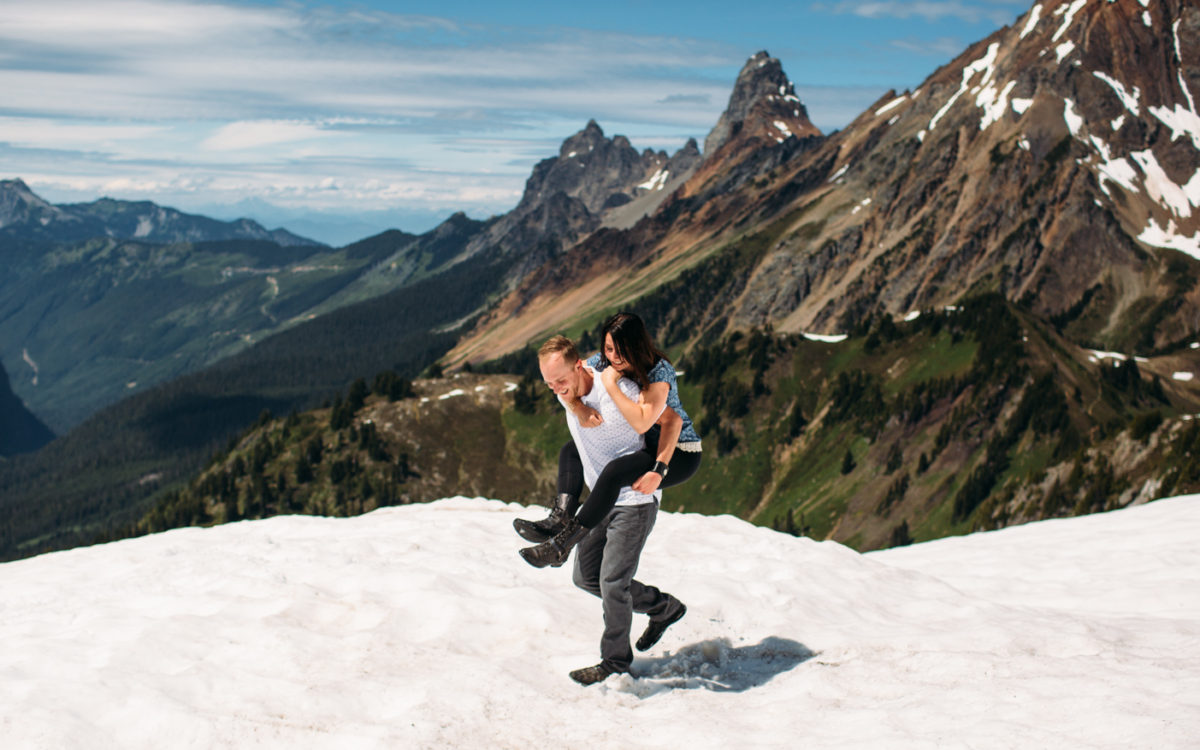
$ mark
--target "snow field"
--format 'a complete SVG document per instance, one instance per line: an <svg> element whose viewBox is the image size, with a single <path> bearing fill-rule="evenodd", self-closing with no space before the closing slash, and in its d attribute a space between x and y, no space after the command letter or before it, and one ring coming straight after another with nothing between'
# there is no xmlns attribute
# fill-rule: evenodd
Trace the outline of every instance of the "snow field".
<svg viewBox="0 0 1200 750"><path fill-rule="evenodd" d="M634 673L581 689L565 673L599 661L600 601L573 587L568 568L537 570L520 560L512 519L541 517L545 510L491 500L456 498L342 519L283 517L205 529L188 529L0 565L0 732L6 748L425 747L913 747L1193 747L1200 728L1200 499L1194 495L1086 518L1054 521L863 555L835 543L793 538L728 517L662 513L643 555L639 579L681 597L690 609L653 650L635 660ZM634 638L646 620L635 615Z"/></svg>

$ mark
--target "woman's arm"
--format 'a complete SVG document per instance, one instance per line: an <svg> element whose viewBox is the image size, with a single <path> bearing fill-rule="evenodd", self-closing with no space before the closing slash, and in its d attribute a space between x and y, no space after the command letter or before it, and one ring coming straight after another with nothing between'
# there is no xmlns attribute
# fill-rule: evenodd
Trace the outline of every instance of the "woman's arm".
<svg viewBox="0 0 1200 750"><path fill-rule="evenodd" d="M660 429L659 448L656 460L664 464L669 464L677 446L683 423L682 419L672 408L667 408L658 422ZM648 471L630 486L636 491L643 494L653 494L659 487L663 479L662 475L653 471Z"/></svg>
<svg viewBox="0 0 1200 750"><path fill-rule="evenodd" d="M630 399L617 384L622 375L615 367L608 367L600 375L603 384L616 405L630 425L639 433L644 433L654 425L663 413L665 408L670 386L664 382L651 383L649 387L641 392L637 401Z"/></svg>
<svg viewBox="0 0 1200 750"><path fill-rule="evenodd" d="M579 399L566 400L566 408L576 415L581 427L587 428L600 426L603 422L603 418L598 411L586 405Z"/></svg>

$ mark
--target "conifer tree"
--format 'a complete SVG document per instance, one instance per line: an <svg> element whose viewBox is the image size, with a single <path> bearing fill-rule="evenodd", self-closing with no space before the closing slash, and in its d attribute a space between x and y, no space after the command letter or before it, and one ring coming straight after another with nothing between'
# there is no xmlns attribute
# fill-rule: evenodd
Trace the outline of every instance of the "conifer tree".
<svg viewBox="0 0 1200 750"><path fill-rule="evenodd" d="M902 466L903 458L902 452L898 443L894 443L889 452L886 462L885 473L889 474L893 473Z"/></svg>

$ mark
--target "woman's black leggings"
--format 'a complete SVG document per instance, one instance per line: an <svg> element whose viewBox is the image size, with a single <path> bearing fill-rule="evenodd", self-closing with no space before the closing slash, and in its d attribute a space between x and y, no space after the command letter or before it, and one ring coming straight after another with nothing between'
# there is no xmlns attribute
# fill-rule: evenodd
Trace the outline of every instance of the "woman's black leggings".
<svg viewBox="0 0 1200 750"><path fill-rule="evenodd" d="M656 461L658 429L652 429L647 435L646 449L613 459L601 472L586 501L576 515L578 521L583 527L591 528L598 524L614 506L621 488L630 486L640 477L652 469ZM583 493L584 477L581 458L573 441L566 441L559 453L558 493L578 497ZM702 453L676 450L672 458L667 476L660 485L661 489L678 485L691 478L699 468Z"/></svg>

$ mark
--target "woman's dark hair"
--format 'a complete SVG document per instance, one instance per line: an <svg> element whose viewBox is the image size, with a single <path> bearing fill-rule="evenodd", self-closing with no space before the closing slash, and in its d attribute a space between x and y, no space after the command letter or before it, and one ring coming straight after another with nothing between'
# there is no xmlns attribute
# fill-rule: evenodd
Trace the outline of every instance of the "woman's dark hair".
<svg viewBox="0 0 1200 750"><path fill-rule="evenodd" d="M607 335L611 335L614 347L619 355L627 364L631 371L628 375L644 390L649 387L649 373L659 359L670 361L654 344L641 318L634 313L620 312L604 321L601 337L601 366L606 367L611 365L604 352L604 340Z"/></svg>

